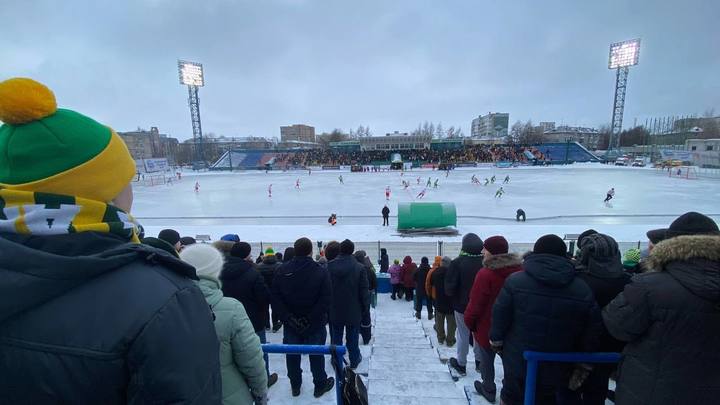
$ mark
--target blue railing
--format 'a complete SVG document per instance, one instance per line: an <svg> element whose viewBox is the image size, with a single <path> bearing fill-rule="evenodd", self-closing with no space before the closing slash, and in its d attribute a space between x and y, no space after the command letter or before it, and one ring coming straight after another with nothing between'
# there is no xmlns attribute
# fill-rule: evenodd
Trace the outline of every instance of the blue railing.
<svg viewBox="0 0 720 405"><path fill-rule="evenodd" d="M274 344L261 344L263 352L270 354L289 354L328 355L333 357L334 364L338 365L335 369L335 380L336 400L338 405L342 405L343 401L342 396L342 388L344 381L343 357L346 352L346 347L341 345L296 345Z"/></svg>
<svg viewBox="0 0 720 405"><path fill-rule="evenodd" d="M575 352L556 353L525 351L523 356L527 361L527 368L525 386L525 394L524 405L535 405L535 399L538 368L538 363L542 361L580 363L617 363L620 359L620 353L606 353L602 352L592 353Z"/></svg>

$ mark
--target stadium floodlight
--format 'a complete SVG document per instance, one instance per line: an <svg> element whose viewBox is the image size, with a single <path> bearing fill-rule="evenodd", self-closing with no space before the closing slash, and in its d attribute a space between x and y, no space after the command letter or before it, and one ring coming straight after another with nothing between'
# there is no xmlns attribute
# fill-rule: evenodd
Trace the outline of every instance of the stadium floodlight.
<svg viewBox="0 0 720 405"><path fill-rule="evenodd" d="M609 146L610 150L620 150L620 136L622 127L627 80L630 67L638 64L639 59L640 39L634 39L610 44L610 48L608 68L616 70L616 78L610 141Z"/></svg>
<svg viewBox="0 0 720 405"><path fill-rule="evenodd" d="M640 40L639 38L615 43L610 45L609 62L608 68L613 69L637 65L639 60Z"/></svg>
<svg viewBox="0 0 720 405"><path fill-rule="evenodd" d="M203 68L201 63L181 60L178 60L178 68L180 84L188 86L188 103L191 114L191 121L193 132L193 136L195 148L195 160L201 162L205 162L203 148L203 139L200 115L199 98L198 91L200 87L204 86L204 81Z"/></svg>
<svg viewBox="0 0 720 405"><path fill-rule="evenodd" d="M178 63L178 67L180 83L184 85L201 87L204 86L204 80L202 64L195 62L179 60Z"/></svg>

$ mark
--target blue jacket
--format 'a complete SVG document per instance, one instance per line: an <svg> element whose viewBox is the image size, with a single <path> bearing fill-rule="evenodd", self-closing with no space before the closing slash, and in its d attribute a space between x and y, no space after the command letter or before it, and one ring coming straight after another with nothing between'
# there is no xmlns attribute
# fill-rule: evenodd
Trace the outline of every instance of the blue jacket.
<svg viewBox="0 0 720 405"><path fill-rule="evenodd" d="M273 281L272 290L272 309L277 312L285 328L293 329L299 336L314 332L327 325L332 296L332 289L329 273L309 257L296 257L281 266L277 271Z"/></svg>

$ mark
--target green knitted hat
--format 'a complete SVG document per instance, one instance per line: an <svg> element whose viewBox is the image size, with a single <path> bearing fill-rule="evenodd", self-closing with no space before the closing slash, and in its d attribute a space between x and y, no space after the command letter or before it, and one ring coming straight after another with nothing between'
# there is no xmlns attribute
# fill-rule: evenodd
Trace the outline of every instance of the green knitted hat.
<svg viewBox="0 0 720 405"><path fill-rule="evenodd" d="M271 256L276 254L272 248L273 247L268 247L265 251L265 255L267 256Z"/></svg>
<svg viewBox="0 0 720 405"><path fill-rule="evenodd" d="M637 263L640 261L641 257L641 252L639 249L635 248L630 248L632 249L627 250L624 255L624 261Z"/></svg>

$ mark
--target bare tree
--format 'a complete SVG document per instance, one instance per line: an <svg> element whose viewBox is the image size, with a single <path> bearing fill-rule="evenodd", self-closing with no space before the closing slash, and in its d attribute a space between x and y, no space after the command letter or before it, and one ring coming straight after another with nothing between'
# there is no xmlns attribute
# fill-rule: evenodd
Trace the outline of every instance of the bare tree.
<svg viewBox="0 0 720 405"><path fill-rule="evenodd" d="M441 123L437 123L439 124L435 127L434 135L434 138L440 139L446 136L445 135L445 134Z"/></svg>

